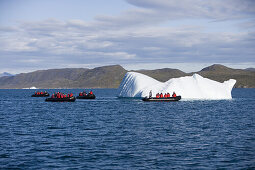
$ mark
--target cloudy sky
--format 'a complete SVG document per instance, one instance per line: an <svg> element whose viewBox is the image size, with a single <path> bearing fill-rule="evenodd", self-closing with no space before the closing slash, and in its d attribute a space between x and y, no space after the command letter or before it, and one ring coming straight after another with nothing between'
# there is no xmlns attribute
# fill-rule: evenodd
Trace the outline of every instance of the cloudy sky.
<svg viewBox="0 0 255 170"><path fill-rule="evenodd" d="M197 71L206 66L217 63L236 68L255 67L255 0L249 0L0 0L0 72L20 73L42 69L71 67L72 68L82 67L91 68L106 65L119 64L128 69L151 69L167 67L180 69L187 72Z"/></svg>

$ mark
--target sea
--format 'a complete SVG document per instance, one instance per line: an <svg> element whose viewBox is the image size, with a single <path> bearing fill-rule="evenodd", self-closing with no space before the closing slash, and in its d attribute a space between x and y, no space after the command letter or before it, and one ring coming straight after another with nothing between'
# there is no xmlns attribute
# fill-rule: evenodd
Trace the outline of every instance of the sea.
<svg viewBox="0 0 255 170"><path fill-rule="evenodd" d="M138 98L117 98L117 89L92 89L97 98L93 100L77 100L73 102L56 103L46 102L44 97L38 98L30 97L36 90L20 89L18 90L0 90L0 169L255 169L255 89L232 89L232 99L228 100L182 100L178 102L144 102ZM77 94L85 89L46 89L50 94L57 91Z"/></svg>

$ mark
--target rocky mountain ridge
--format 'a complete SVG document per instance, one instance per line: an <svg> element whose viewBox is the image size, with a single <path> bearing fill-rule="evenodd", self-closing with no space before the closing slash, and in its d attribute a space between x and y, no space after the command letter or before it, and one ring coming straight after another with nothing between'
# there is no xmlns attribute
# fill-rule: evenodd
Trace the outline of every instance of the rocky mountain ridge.
<svg viewBox="0 0 255 170"><path fill-rule="evenodd" d="M28 88L34 86L38 88L118 88L118 87L124 76L128 71L119 65L113 65L109 66L97 67L93 69L81 68L70 68L58 69L40 70L28 73L24 73L18 74L14 76L8 76L0 77L0 89L11 89ZM168 80L171 78L176 78L185 76L189 76L195 73L199 74L204 77L221 82L225 81L229 79L236 79L237 81L235 87L242 88L255 88L255 72L251 69L234 69L227 67L223 65L216 64L205 68L198 72L186 73L177 69L166 68L151 70L132 70L149 76L163 82Z"/></svg>

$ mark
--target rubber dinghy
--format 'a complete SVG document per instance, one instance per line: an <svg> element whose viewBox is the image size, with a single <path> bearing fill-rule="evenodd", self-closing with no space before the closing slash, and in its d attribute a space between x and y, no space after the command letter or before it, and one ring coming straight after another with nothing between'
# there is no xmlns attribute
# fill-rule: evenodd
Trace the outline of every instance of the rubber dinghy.
<svg viewBox="0 0 255 170"><path fill-rule="evenodd" d="M32 97L46 97L50 96L48 92L41 94L34 94L30 96Z"/></svg>
<svg viewBox="0 0 255 170"><path fill-rule="evenodd" d="M45 101L48 102L74 102L76 99L74 96L73 97L69 97L68 99L68 97L64 98L46 98Z"/></svg>
<svg viewBox="0 0 255 170"><path fill-rule="evenodd" d="M161 98L152 97L150 98L146 97L141 100L148 102L153 101L157 102L155 101L160 102L162 101L163 102L168 102L179 101L181 98L181 96L177 96L175 97Z"/></svg>
<svg viewBox="0 0 255 170"><path fill-rule="evenodd" d="M78 96L75 98L80 99L95 99L97 97L93 94L88 94L84 96Z"/></svg>

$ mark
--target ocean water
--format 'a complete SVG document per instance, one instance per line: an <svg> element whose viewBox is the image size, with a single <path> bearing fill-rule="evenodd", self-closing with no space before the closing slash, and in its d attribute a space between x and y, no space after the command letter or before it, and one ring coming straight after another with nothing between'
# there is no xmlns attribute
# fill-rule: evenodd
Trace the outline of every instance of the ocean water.
<svg viewBox="0 0 255 170"><path fill-rule="evenodd" d="M30 97L34 90L0 90L0 169L70 169L164 169L255 169L255 89L232 89L233 100L211 100L204 101L200 100L173 102L144 102L139 99L120 99L116 97L116 89L95 89L94 93L98 97L94 100L77 100L73 103L56 103L44 102L45 98L34 98ZM58 90L62 92L72 92L77 95L81 90L76 89ZM51 93L57 90L46 90Z"/></svg>

